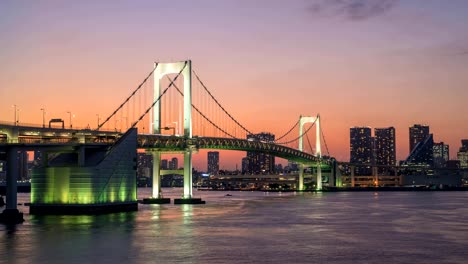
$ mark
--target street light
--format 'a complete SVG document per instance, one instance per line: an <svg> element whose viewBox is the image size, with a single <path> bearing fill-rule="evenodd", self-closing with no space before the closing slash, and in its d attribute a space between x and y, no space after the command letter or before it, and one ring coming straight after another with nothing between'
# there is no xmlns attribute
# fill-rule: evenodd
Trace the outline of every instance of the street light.
<svg viewBox="0 0 468 264"><path fill-rule="evenodd" d="M100 117L99 114L96 114L97 118L97 130L99 130L100 121Z"/></svg>
<svg viewBox="0 0 468 264"><path fill-rule="evenodd" d="M70 128L72 128L72 112L71 111L67 111L67 112L69 115Z"/></svg>
<svg viewBox="0 0 468 264"><path fill-rule="evenodd" d="M15 127L17 124L17 105L15 104L11 106L14 108L14 121L13 123Z"/></svg>
<svg viewBox="0 0 468 264"><path fill-rule="evenodd" d="M16 116L17 120L16 121L16 127L19 123L20 115L19 114L21 109L17 108L16 111L17 111Z"/></svg>
<svg viewBox="0 0 468 264"><path fill-rule="evenodd" d="M46 113L44 108L39 109L42 110L43 121L43 125L42 125L44 129L45 127L45 113Z"/></svg>

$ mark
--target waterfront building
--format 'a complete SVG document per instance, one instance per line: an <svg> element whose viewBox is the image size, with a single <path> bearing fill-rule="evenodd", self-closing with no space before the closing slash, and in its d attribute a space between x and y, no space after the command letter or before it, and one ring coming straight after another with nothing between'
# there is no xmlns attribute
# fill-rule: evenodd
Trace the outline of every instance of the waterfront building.
<svg viewBox="0 0 468 264"><path fill-rule="evenodd" d="M371 172L370 166L372 159L373 150L371 132L371 127L351 127L350 130L350 163L355 164L366 164L366 166L360 166L356 167L355 173L359 175L369 175Z"/></svg>
<svg viewBox="0 0 468 264"><path fill-rule="evenodd" d="M449 145L444 144L444 142L439 142L441 143L434 143L433 148L433 157L434 167L439 168L445 168L447 165L448 160L449 162Z"/></svg>
<svg viewBox="0 0 468 264"><path fill-rule="evenodd" d="M177 170L178 168L178 159L175 157L173 157L168 163L169 170Z"/></svg>
<svg viewBox="0 0 468 264"><path fill-rule="evenodd" d="M424 141L418 142L415 147L405 161L406 166L407 165L428 166L433 166L434 162L433 161L433 147L434 143L433 140L433 136L434 135L430 134L426 137Z"/></svg>
<svg viewBox="0 0 468 264"><path fill-rule="evenodd" d="M217 151L210 151L209 153L208 151L207 164L207 170L208 174L213 175L218 175L219 169L219 152Z"/></svg>
<svg viewBox="0 0 468 264"><path fill-rule="evenodd" d="M161 170L166 170L170 167L168 167L167 159L163 159L162 161L161 159Z"/></svg>
<svg viewBox="0 0 468 264"><path fill-rule="evenodd" d="M137 153L137 177L146 177L150 178L152 175L152 165L153 161L152 156L151 154L143 153Z"/></svg>
<svg viewBox="0 0 468 264"><path fill-rule="evenodd" d="M462 145L460 148L458 153L457 154L457 158L460 163L460 168L463 169L468 169L468 139L465 139L461 140Z"/></svg>
<svg viewBox="0 0 468 264"><path fill-rule="evenodd" d="M257 152L253 152L247 151L248 164L248 168L247 172L256 174L261 173L274 173L275 169L275 158L273 155L262 153ZM247 140L252 141L273 142L275 138L274 134L263 132L256 134L251 134L247 135Z"/></svg>
<svg viewBox="0 0 468 264"><path fill-rule="evenodd" d="M409 154L413 151L417 144L425 140L429 135L429 126L426 125L416 124L409 128Z"/></svg>
<svg viewBox="0 0 468 264"><path fill-rule="evenodd" d="M243 157L242 160L242 166L241 170L243 174L248 173L249 160L248 157Z"/></svg>
<svg viewBox="0 0 468 264"><path fill-rule="evenodd" d="M395 127L390 127L386 128L374 128L375 140L375 165L385 165L394 166L396 163L396 154L395 131Z"/></svg>

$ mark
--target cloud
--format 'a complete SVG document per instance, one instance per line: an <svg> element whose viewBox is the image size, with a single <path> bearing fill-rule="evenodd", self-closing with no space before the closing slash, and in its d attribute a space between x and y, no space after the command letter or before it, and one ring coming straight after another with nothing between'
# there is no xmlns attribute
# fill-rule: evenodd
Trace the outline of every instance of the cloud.
<svg viewBox="0 0 468 264"><path fill-rule="evenodd" d="M372 18L383 14L387 12L398 4L399 0L318 0L310 6L309 5L308 11L314 15L330 15L343 17L350 20L355 21L360 21Z"/></svg>

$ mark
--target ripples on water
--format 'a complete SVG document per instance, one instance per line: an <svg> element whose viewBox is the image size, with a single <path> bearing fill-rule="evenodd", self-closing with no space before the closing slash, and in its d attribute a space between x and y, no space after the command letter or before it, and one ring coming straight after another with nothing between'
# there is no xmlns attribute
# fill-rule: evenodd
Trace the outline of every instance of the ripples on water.
<svg viewBox="0 0 468 264"><path fill-rule="evenodd" d="M468 192L420 192L306 193L302 194L290 193L230 192L233 196L225 197L226 192L195 192L195 196L200 196L207 201L207 205L139 205L139 212L111 214L96 216L35 216L25 215L26 222L13 228L0 225L0 263L468 263ZM176 198L181 195L182 189L165 189L166 197ZM149 197L150 189L139 189L140 198ZM23 203L29 201L29 194L20 194L19 202ZM20 210L28 213L28 208L20 206Z"/></svg>

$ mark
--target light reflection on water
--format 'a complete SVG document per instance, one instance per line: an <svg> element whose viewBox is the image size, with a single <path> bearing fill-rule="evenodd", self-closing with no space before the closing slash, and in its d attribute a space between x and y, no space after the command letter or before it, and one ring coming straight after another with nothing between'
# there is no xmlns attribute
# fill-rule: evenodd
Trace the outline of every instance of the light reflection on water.
<svg viewBox="0 0 468 264"><path fill-rule="evenodd" d="M95 216L37 216L25 215L26 222L13 228L0 225L0 262L13 263L226 263L446 263L466 263L468 243L468 210L467 206L468 192L427 192L306 193L229 192L233 196L225 196L226 192L195 192L195 196L203 197L207 205L139 205L139 212L111 214ZM182 189L164 189L166 197L179 198ZM150 196L150 189L139 189L140 198ZM28 202L28 194L20 194L19 203ZM26 207L20 205L20 211L29 212Z"/></svg>

